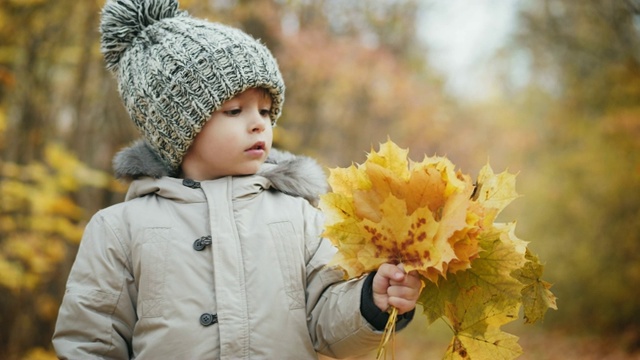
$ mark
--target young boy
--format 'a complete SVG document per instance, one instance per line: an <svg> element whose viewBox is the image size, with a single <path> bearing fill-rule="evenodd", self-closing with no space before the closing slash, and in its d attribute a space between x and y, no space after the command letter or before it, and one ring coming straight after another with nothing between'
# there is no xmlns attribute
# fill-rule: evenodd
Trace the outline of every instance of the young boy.
<svg viewBox="0 0 640 360"><path fill-rule="evenodd" d="M114 359L317 359L317 352L337 358L362 354L376 348L388 316L385 311L392 305L399 309L398 329L406 326L412 316L421 285L417 275L405 274L398 266L387 264L362 279L343 281L342 271L325 266L336 250L322 237L323 215L312 205L325 189L324 174L315 161L272 150L272 128L280 114L284 98L284 85L275 59L263 45L241 31L190 17L177 9L177 0L109 0L102 12L102 47L108 68L115 73L123 101L144 139L119 153L114 161L117 176L132 180L125 202L98 212L88 224L68 281L52 342L61 359L109 358Z"/></svg>

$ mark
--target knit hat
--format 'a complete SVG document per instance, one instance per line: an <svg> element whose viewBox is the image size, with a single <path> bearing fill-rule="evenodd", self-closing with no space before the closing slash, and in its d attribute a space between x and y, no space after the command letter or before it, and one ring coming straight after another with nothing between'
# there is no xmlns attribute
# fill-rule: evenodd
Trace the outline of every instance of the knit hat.
<svg viewBox="0 0 640 360"><path fill-rule="evenodd" d="M247 89L257 87L265 88L272 97L271 119L274 126L280 114L284 100L285 86L276 61L268 49L253 37L237 29L195 18L178 8L178 0L108 0L101 13L101 48L107 67L117 77L119 93L130 116L148 144L157 154L173 174L177 173L183 157L196 136L215 110L219 109L224 102Z"/></svg>

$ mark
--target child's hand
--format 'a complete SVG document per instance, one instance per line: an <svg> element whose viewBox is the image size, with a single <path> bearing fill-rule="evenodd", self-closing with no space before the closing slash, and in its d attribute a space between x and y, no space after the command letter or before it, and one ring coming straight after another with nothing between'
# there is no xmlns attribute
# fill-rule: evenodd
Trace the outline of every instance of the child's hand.
<svg viewBox="0 0 640 360"><path fill-rule="evenodd" d="M401 267L391 264L382 264L378 270L374 277L372 286L374 303L381 311L386 311L392 306L397 307L399 316L414 309L422 287L422 283L416 271L413 271L407 274Z"/></svg>

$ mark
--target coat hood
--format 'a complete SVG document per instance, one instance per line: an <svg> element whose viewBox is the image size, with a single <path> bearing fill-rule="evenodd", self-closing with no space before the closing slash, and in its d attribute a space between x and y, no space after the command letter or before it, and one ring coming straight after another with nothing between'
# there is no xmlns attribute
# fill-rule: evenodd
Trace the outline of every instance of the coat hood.
<svg viewBox="0 0 640 360"><path fill-rule="evenodd" d="M269 186L289 195L304 198L312 204L317 205L319 196L328 190L326 176L321 167L316 161L308 157L295 155L272 148L268 158L256 175L260 176L268 180ZM146 178L152 178L145 181L167 177L176 177L177 175L168 168L144 140L138 140L131 146L122 150L114 157L113 164L116 178L131 181ZM142 195L140 188L135 192L138 196ZM153 187L159 191L157 182Z"/></svg>

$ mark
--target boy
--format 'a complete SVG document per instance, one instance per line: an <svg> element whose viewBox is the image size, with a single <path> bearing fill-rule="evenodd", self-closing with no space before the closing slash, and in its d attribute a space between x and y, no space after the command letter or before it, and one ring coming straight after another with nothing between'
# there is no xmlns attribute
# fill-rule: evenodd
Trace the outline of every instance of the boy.
<svg viewBox="0 0 640 360"><path fill-rule="evenodd" d="M406 274L395 265L387 264L363 279L342 282L342 272L325 266L336 250L322 237L323 217L313 205L325 188L323 172L314 161L272 150L272 128L280 114L284 98L284 85L275 59L263 45L237 29L193 18L177 9L177 0L108 0L102 14L102 47L108 68L116 74L122 99L144 138L118 154L114 161L116 176L133 180L124 202L98 212L88 224L70 275L52 342L60 358L215 359L298 359L317 358L317 352L336 357L359 355L376 347L388 316L385 311L392 305L399 309L398 329L406 326L412 316L421 285L417 275Z"/></svg>

